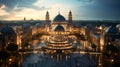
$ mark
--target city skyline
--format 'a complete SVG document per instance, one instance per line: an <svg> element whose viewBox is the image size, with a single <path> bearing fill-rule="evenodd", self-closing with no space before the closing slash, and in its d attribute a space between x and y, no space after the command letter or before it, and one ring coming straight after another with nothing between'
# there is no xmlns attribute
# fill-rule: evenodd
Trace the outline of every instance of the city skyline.
<svg viewBox="0 0 120 67"><path fill-rule="evenodd" d="M66 0L51 0L53 1L47 0L20 0L22 1L16 0L11 1L9 0L0 0L0 20L23 20L23 19L25 16L27 20L33 19L36 20L45 20L45 16L47 11L49 11L50 16L50 20L54 20L52 19L60 12L67 20L68 16L68 12L71 10L73 15L73 19L76 20L120 20L120 10L119 5L120 7L120 1L118 0L68 0L70 1Z"/></svg>

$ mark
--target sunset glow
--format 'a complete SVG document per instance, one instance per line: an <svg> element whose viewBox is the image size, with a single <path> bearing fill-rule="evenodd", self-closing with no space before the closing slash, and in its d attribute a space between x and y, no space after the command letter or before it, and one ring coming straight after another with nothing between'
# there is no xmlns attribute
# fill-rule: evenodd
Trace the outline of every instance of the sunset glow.
<svg viewBox="0 0 120 67"><path fill-rule="evenodd" d="M103 19L108 20L119 20L120 16L120 11L119 7L120 5L120 1L118 0L12 0L14 1L6 0L0 0L0 20L23 20L23 19L25 16L27 20L33 19L36 20L44 20L45 18L46 11L49 11L50 15L50 16L51 21L60 10L60 12L66 19L68 15L69 10L70 11L71 10L74 16L72 17L76 20L105 20Z"/></svg>

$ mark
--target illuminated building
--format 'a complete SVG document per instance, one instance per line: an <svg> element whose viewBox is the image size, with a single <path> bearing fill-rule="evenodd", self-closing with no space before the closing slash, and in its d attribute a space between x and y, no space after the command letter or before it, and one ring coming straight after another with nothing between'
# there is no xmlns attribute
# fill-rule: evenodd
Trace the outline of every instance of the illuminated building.
<svg viewBox="0 0 120 67"><path fill-rule="evenodd" d="M118 28L117 28L114 26L106 27L102 25L99 27L94 27L90 34L91 42L93 44L96 46L96 50L99 51L103 51L103 50L106 44L107 46L110 42L111 44L116 38L117 40L117 36L119 39L119 33Z"/></svg>
<svg viewBox="0 0 120 67"><path fill-rule="evenodd" d="M115 27L117 26L110 26L105 32L105 45L106 45L115 41L115 39L120 39L120 33L118 28Z"/></svg>
<svg viewBox="0 0 120 67"><path fill-rule="evenodd" d="M44 48L48 49L46 50L52 52L56 52L60 53L63 52L67 53L71 52L71 51L74 47L74 43L73 42L75 41L69 41L70 37L69 38L70 31L70 27L68 26L69 22L67 22L65 18L59 13L53 20L53 22L51 24L50 28L47 28L50 30L47 31L49 35L48 37L49 37L47 41L46 43L45 41L46 46ZM72 21L72 17L71 16L69 20ZM48 15L48 12L47 13Z"/></svg>

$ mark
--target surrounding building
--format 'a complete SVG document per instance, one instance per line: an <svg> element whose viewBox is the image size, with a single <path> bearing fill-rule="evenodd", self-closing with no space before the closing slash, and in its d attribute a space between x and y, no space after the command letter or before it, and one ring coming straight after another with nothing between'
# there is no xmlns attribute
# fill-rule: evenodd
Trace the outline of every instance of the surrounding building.
<svg viewBox="0 0 120 67"><path fill-rule="evenodd" d="M13 28L7 25L8 26L3 27L0 32L0 40L1 38L0 43L0 49L6 49L6 48L10 43L14 43L17 44L17 36Z"/></svg>

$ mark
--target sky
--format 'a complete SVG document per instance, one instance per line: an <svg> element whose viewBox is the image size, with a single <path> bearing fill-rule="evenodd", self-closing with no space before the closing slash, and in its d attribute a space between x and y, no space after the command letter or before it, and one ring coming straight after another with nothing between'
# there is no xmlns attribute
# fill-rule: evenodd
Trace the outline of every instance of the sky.
<svg viewBox="0 0 120 67"><path fill-rule="evenodd" d="M49 12L50 16L50 20L53 20L56 15L60 12L60 14L64 16L67 20L68 18L68 14L70 10L72 11L73 19L74 20L120 20L120 0L0 0L0 20L23 20L24 17L28 20L32 19L37 20L45 20L45 16L47 11Z"/></svg>

